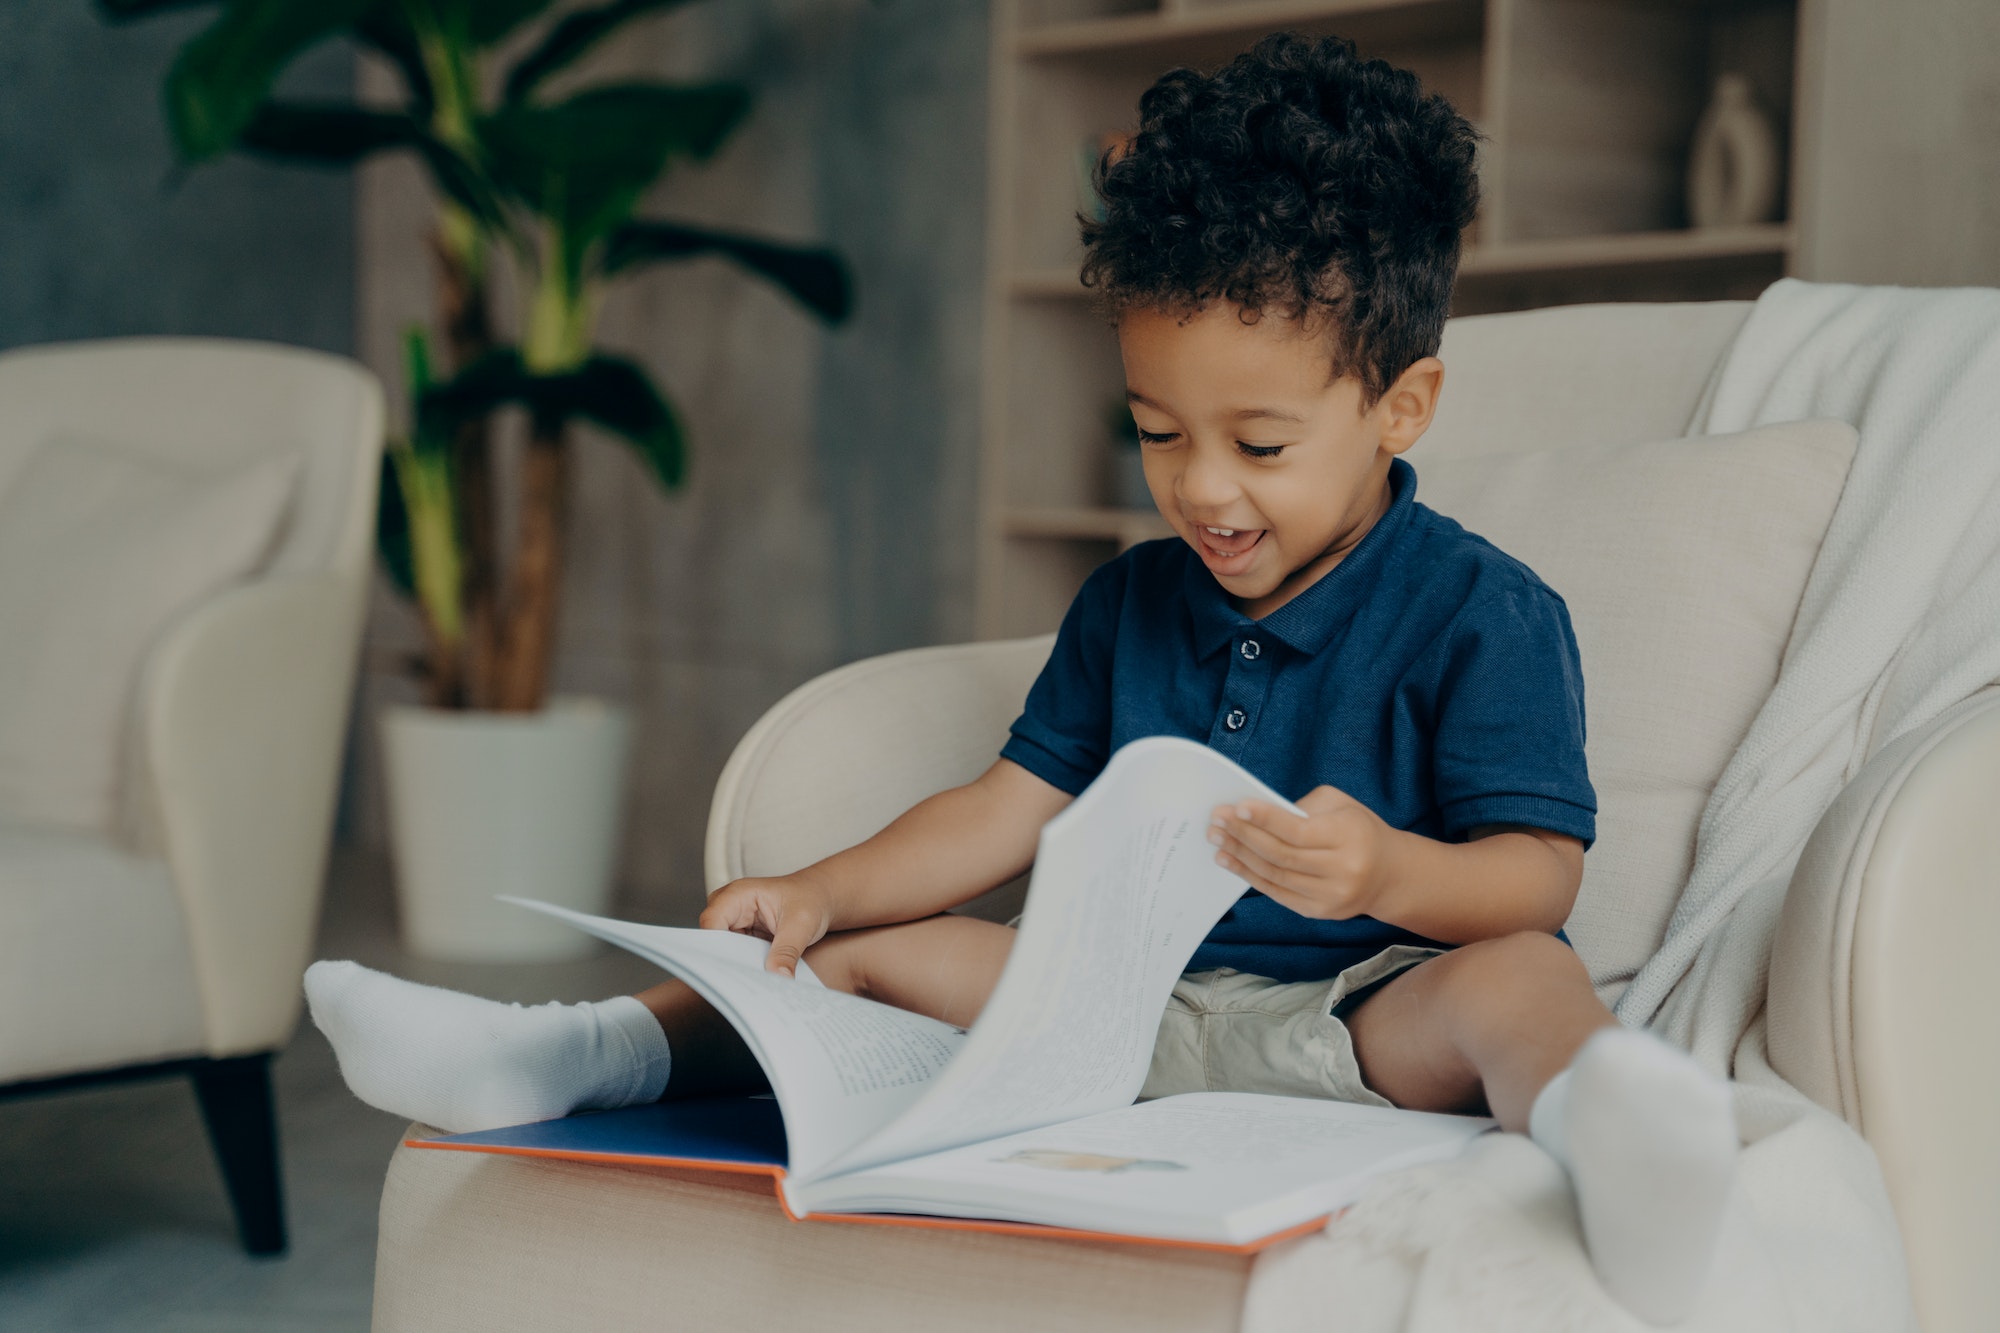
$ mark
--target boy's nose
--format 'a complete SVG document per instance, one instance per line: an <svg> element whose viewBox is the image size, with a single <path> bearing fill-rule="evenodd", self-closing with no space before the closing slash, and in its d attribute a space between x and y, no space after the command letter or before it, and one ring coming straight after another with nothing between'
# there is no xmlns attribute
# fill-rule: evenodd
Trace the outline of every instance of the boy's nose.
<svg viewBox="0 0 2000 1333"><path fill-rule="evenodd" d="M1177 481L1176 493L1191 516L1198 516L1204 511L1219 511L1239 498L1241 492L1226 462L1215 458L1210 450L1198 448L1191 451L1191 456Z"/></svg>

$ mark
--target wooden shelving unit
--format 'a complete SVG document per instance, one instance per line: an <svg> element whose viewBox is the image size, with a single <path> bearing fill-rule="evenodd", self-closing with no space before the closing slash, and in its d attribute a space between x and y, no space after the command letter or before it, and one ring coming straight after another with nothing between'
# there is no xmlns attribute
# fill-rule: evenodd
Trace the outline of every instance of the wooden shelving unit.
<svg viewBox="0 0 2000 1333"><path fill-rule="evenodd" d="M1082 297L1075 215L1086 203L1084 158L1100 134L1133 127L1139 93L1169 67L1215 67L1275 29L1337 34L1416 73L1482 129L1482 210L1467 241L1454 313L1479 313L1591 300L1719 299L1752 295L1795 267L1799 230L1795 222L1699 231L1686 228L1682 195L1687 148L1717 72L1744 72L1787 133L1800 100L1794 88L1801 0L995 0L990 82L990 165L978 624L995 637L1052 629L1087 572L1125 546L1168 532L1155 513L1106 507L1114 445L1109 423L1123 396L1115 339Z"/></svg>

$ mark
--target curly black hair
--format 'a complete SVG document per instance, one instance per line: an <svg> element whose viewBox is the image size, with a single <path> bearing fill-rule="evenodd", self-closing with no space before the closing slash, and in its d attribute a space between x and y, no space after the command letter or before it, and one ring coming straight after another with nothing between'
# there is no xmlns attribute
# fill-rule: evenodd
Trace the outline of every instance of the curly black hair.
<svg viewBox="0 0 2000 1333"><path fill-rule="evenodd" d="M1111 318L1137 307L1193 314L1217 296L1239 305L1247 321L1275 312L1328 334L1334 375L1357 374L1371 406L1410 364L1437 351L1449 310L1463 232L1477 209L1476 131L1440 94L1423 94L1416 75L1377 59L1362 59L1350 40L1275 33L1213 75L1181 68L1165 74L1141 97L1139 133L1101 155L1094 174L1105 217L1079 217L1086 252L1081 276Z"/></svg>

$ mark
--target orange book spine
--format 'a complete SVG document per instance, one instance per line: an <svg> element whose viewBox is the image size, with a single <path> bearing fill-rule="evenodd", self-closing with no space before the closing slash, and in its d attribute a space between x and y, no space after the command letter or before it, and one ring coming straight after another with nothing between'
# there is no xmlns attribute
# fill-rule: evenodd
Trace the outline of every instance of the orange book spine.
<svg viewBox="0 0 2000 1333"><path fill-rule="evenodd" d="M1014 1222L898 1214L836 1213L795 1214L785 1199L781 1184L786 1173L781 1166L617 1153L592 1153L512 1146L460 1144L442 1141L410 1138L403 1141L405 1147L482 1153L644 1167L669 1168L767 1176L772 1181L776 1202L789 1220L836 1222L1015 1235L1037 1238L1116 1243L1248 1255L1325 1227L1332 1214L1324 1215L1250 1242L1238 1244L1177 1239Z"/></svg>

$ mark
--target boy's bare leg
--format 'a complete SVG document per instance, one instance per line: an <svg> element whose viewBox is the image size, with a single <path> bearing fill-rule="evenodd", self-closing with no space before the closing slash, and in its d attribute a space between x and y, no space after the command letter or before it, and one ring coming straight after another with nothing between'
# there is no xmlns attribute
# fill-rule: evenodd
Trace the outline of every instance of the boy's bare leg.
<svg viewBox="0 0 2000 1333"><path fill-rule="evenodd" d="M1470 1113L1488 1109L1506 1130L1526 1133L1533 1100L1594 1032L1617 1022L1594 994L1587 971L1573 950L1549 934L1525 933L1465 945L1400 974L1363 1002L1347 1019L1366 1084L1401 1108Z"/></svg>
<svg viewBox="0 0 2000 1333"><path fill-rule="evenodd" d="M1676 1323L1693 1308L1711 1265L1735 1166L1737 1138L1728 1088L1680 1051L1646 1033L1624 1030L1595 997L1582 962L1553 936L1522 934L1470 944L1422 964L1388 982L1348 1017L1366 1083L1399 1106L1448 1112L1489 1108L1505 1129L1527 1132L1563 1164L1571 1177L1588 1252L1607 1291L1636 1315L1655 1323Z"/></svg>
<svg viewBox="0 0 2000 1333"><path fill-rule="evenodd" d="M999 978L1015 935L1010 927L969 917L942 915L912 922L830 934L805 952L806 962L826 985L964 1027L971 1026ZM637 995L659 1022L673 1053L673 1068L666 1095L678 1097L758 1087L765 1081L755 1059L728 1023L683 981L671 980Z"/></svg>

